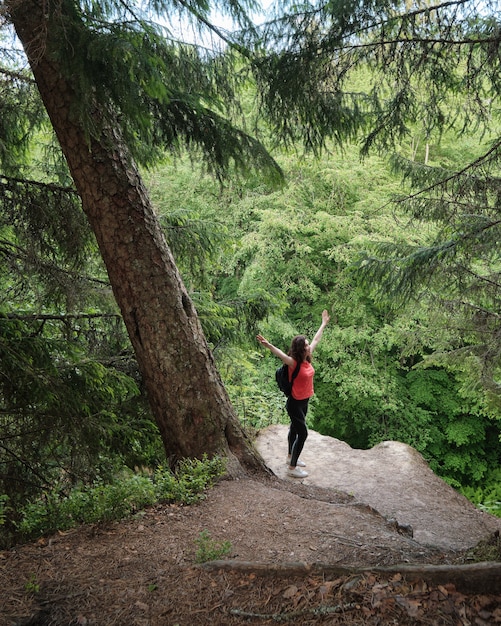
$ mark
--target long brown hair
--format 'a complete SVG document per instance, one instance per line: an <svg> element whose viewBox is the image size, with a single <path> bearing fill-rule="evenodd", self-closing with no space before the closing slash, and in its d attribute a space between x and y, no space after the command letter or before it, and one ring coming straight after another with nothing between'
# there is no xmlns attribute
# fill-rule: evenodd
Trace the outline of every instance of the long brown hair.
<svg viewBox="0 0 501 626"><path fill-rule="evenodd" d="M296 335L292 340L290 348L288 354L297 362L301 363L305 360L311 363L311 357L307 350L306 342L307 340L304 335Z"/></svg>

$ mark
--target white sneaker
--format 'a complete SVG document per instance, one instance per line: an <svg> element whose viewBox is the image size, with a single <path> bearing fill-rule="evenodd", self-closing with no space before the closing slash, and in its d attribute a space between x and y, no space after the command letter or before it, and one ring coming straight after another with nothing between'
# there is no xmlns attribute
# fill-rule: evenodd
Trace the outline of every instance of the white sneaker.
<svg viewBox="0 0 501 626"><path fill-rule="evenodd" d="M296 465L296 467L306 467L306 464L302 461L298 459ZM290 463L291 459L292 458L288 457L286 463L289 467L290 465Z"/></svg>
<svg viewBox="0 0 501 626"><path fill-rule="evenodd" d="M292 477L299 478L304 478L308 476L308 472L307 472L303 470L298 467L296 467L296 468L288 470L288 475Z"/></svg>

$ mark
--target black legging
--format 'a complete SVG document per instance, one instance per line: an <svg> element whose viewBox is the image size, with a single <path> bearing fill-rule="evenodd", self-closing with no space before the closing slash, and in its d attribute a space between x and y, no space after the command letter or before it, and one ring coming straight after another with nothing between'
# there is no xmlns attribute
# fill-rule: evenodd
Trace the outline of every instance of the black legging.
<svg viewBox="0 0 501 626"><path fill-rule="evenodd" d="M301 400L296 400L289 395L286 404L286 409L290 418L290 427L288 435L288 450L291 457L290 466L296 467L298 459L302 451L308 435L306 420L309 399Z"/></svg>

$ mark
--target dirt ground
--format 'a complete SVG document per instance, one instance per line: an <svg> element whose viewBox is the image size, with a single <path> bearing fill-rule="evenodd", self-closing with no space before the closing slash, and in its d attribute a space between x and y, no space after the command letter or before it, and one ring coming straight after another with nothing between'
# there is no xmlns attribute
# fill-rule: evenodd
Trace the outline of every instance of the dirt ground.
<svg viewBox="0 0 501 626"><path fill-rule="evenodd" d="M216 626L244 624L385 624L474 625L501 624L501 563L472 564L471 547L498 547L501 521L478 511L430 472L421 457L408 447L388 442L368 451L353 450L343 443L311 432L302 457L310 474L304 481L285 477L285 427L278 426L261 432L255 444L276 477L221 481L198 506L157 506L130 520L107 525L80 528L0 553L0 626L42 625L125 626ZM197 542L205 532L216 554L226 541L230 551L219 560L197 565Z"/></svg>

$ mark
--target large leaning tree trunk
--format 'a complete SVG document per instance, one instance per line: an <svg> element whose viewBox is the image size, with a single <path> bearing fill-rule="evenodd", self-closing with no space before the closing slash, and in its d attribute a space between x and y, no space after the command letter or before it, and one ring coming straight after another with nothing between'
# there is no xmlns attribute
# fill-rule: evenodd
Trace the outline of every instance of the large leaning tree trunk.
<svg viewBox="0 0 501 626"><path fill-rule="evenodd" d="M43 9L44 2L37 0L10 0L9 5L11 19L28 59L46 109L68 163L85 212L95 235L143 377L152 411L159 428L166 452L172 466L181 458L219 454L229 457L228 472L236 476L243 467L264 470L264 464L247 437L236 416L216 368L193 305L180 276L137 168L116 126L100 131L99 137L89 137L75 113L76 95L51 53L54 43ZM97 105L93 115L99 118L100 110Z"/></svg>

